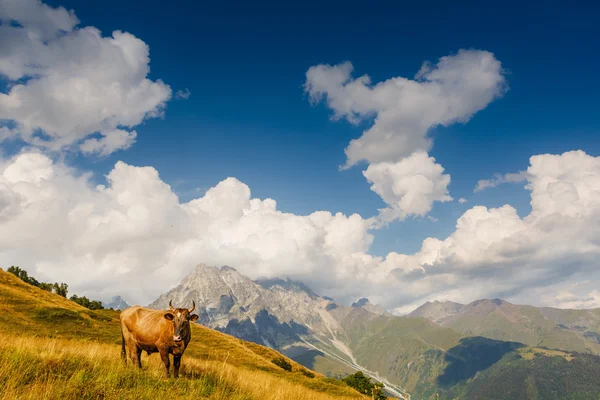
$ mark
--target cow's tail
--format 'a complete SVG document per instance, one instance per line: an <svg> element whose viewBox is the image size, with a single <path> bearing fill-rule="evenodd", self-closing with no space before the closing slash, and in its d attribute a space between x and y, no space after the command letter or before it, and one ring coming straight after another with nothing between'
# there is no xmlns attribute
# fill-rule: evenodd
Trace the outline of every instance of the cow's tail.
<svg viewBox="0 0 600 400"><path fill-rule="evenodd" d="M124 336L122 331L122 339L121 354L121 358L124 364L126 364L126 354L125 341Z"/></svg>

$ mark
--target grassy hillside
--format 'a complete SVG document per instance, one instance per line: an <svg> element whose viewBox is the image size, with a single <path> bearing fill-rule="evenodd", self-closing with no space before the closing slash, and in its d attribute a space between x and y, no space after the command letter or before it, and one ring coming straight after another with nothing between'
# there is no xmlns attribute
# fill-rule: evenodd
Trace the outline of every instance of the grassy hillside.
<svg viewBox="0 0 600 400"><path fill-rule="evenodd" d="M573 353L530 347L518 342L496 340L479 336L467 336L422 318L393 317L377 316L356 308L341 321L350 341L350 345L358 363L408 390L414 399L445 399L563 399L600 399L600 379L596 376L600 370L600 357L589 354ZM521 387L527 385L529 391L514 390L508 394L504 387ZM595 372L590 371L582 372L587 368L594 368ZM583 384L578 383L583 379L589 379ZM534 391L537 397L530 397ZM495 393L489 388L495 388Z"/></svg>
<svg viewBox="0 0 600 400"><path fill-rule="evenodd" d="M355 309L342 320L342 324L349 337L349 345L358 363L366 368L388 378L392 383L396 383L405 388L415 399L427 398L436 392L438 387L436 380L443 372L446 365L446 350L458 345L462 335L448 328L440 327L430 321L420 318L405 318L378 316L361 309Z"/></svg>
<svg viewBox="0 0 600 400"><path fill-rule="evenodd" d="M143 371L137 371L130 364L126 367L120 363L120 330L118 322L119 312L106 310L91 311L69 300L27 284L0 269L0 385L3 389L0 395L2 399L75 398L81 399L150 398L174 395L179 398L248 399L340 399L361 398L360 394L339 381L327 378L317 373L311 378L306 368L291 360L292 372L287 372L271 362L282 354L268 348L240 340L199 325L194 325L190 344L182 359L181 379L162 379L159 355L142 355Z"/></svg>

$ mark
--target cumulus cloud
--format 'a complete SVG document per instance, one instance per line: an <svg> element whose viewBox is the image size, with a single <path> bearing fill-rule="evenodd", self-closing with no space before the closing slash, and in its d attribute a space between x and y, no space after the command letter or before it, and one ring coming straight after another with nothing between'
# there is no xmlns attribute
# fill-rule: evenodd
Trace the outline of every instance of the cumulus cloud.
<svg viewBox="0 0 600 400"><path fill-rule="evenodd" d="M464 204L468 202L467 201L466 199L461 197L461 198L458 199L458 201L460 204Z"/></svg>
<svg viewBox="0 0 600 400"><path fill-rule="evenodd" d="M600 252L600 229L596 228L600 218L600 157L593 157L581 151L572 151L557 155L543 154L530 157L530 165L526 171L527 183L526 188L531 191L532 213L521 219L514 208L508 205L498 208L474 207L465 212L457 222L456 231L444 240L429 238L424 241L420 252L413 255L431 278L450 273L454 280L439 286L432 297L460 301L470 301L477 297L505 297L539 304L541 299L544 304L571 306L576 304L565 297L561 299L557 292L568 292L579 299L577 304L593 304L593 300L586 301L600 281L600 275L595 260ZM592 280L586 287L577 284L584 280ZM567 283L572 286L567 289L560 289Z"/></svg>
<svg viewBox="0 0 600 400"><path fill-rule="evenodd" d="M505 93L507 86L501 64L491 52L461 49L457 54L440 58L437 64L424 63L414 79L395 77L372 85L371 78L366 74L356 78L352 78L353 66L349 61L334 66L322 64L310 67L306 74L305 90L313 104L325 99L332 110L334 119L346 118L350 122L356 124L366 118L374 118L374 124L359 138L351 141L345 151L347 156L346 169L364 159L369 163L395 162L417 151L429 152L432 144L427 135L430 129L438 125L446 126L459 122L465 123L477 112L483 109L492 101Z"/></svg>
<svg viewBox="0 0 600 400"><path fill-rule="evenodd" d="M102 133L102 137L100 139L96 138L91 138L84 141L80 146L81 152L88 154L96 153L104 156L112 153L117 150L130 148L133 144L137 135L137 131L129 131L117 129L112 131Z"/></svg>
<svg viewBox="0 0 600 400"><path fill-rule="evenodd" d="M377 221L359 216L318 211L308 215L296 215L279 211L275 200L253 198L249 187L235 178L227 178L210 189L201 197L182 203L153 167L135 167L119 161L106 177L106 185L92 186L90 174L74 171L38 152L25 152L0 163L0 266L20 265L42 279L67 281L74 292L106 300L116 294L127 294L132 302L146 304L175 284L197 263L228 264L253 278L283 276L303 280L317 292L347 303L363 296L399 312L406 312L427 300L444 299L465 302L484 297L499 297L536 304L585 307L596 305L600 273L595 266L600 250L600 213L600 157L591 157L580 150L557 155L544 154L531 157L526 188L531 191L532 212L522 219L510 204L498 208L472 207L457 220L456 230L446 238L426 238L417 254L390 253L383 258L368 254L373 238L372 231Z"/></svg>
<svg viewBox="0 0 600 400"><path fill-rule="evenodd" d="M132 303L146 304L174 285L197 263L228 264L253 278L283 276L302 280L318 292L349 302L364 296L400 313L434 298L466 302L483 297L527 298L561 306L587 307L597 305L600 273L596 268L600 247L600 158L577 151L556 155L544 154L531 157L526 173L500 175L481 184L483 188L518 179L527 181L525 188L531 192L531 213L522 219L511 205L490 209L480 206L470 208L458 219L454 233L445 238L426 238L416 254L391 253L381 258L368 253L373 240L372 231L395 219L428 214L434 202L450 201L448 173L427 153L433 144L427 134L434 126L465 122L507 90L500 62L488 51L463 50L440 59L436 65L425 63L413 79L397 77L372 85L367 75L352 79L352 64L318 65L308 69L305 89L313 103L326 99L335 119L345 118L355 124L373 117L373 125L347 146L345 169L365 159L369 164L363 175L387 205L376 218L318 211L306 216L278 211L276 200L252 198L249 186L234 178L224 179L201 196L183 204L152 166L134 166L118 161L106 176L106 184L93 186L90 173L74 170L38 151L27 150L10 159L0 158L0 263L3 267L18 264L40 279L69 282L72 292L104 300L121 293ZM79 22L73 11L49 7L36 0L0 0L0 72L9 82L6 93L0 93L0 119L9 122L0 127L0 139L19 137L29 144L52 150L75 147L88 154L106 155L133 145L137 134L133 128L147 118L161 116L172 89L161 81L149 81L149 46L129 33L117 31L105 37L94 27L78 28ZM175 97L190 96L185 90Z"/></svg>
<svg viewBox="0 0 600 400"><path fill-rule="evenodd" d="M0 173L0 264L5 267L14 264L19 264L41 279L67 281L74 292L106 299L117 293L127 295L135 302L146 303L179 281L186 272L197 263L229 264L252 276L300 275L335 281L338 271L325 268L329 264L339 265L339 257L367 251L372 241L368 228L373 223L356 214L348 216L321 211L305 216L279 212L273 199L252 199L249 187L233 177L226 179L207 191L205 196L181 204L170 186L161 180L157 171L151 167L135 167L119 161L106 177L106 185L92 186L89 174L80 174L38 152L25 152L12 159L2 161Z"/></svg>
<svg viewBox="0 0 600 400"><path fill-rule="evenodd" d="M479 180L473 192L478 192L483 190L487 188L491 188L496 187L501 184L508 183L515 183L522 182L527 180L527 171L522 171L515 173L499 174L495 174L492 179L484 180Z"/></svg>
<svg viewBox="0 0 600 400"><path fill-rule="evenodd" d="M105 154L131 146L137 133L130 129L146 119L162 116L166 102L171 98L171 88L160 80L153 81L147 78L149 71L149 48L143 41L126 32L114 31L111 36L103 36L99 30L90 26L78 28L79 21L73 12L62 7L52 8L36 0L2 0L0 7L0 73L9 80L8 93L0 93L0 119L15 124L8 137L17 135L27 143L53 150L82 145L82 151ZM101 135L100 139L88 137L94 134Z"/></svg>
<svg viewBox="0 0 600 400"><path fill-rule="evenodd" d="M178 90L176 93L175 98L178 99L182 99L186 100L191 96L191 92L190 90L186 88L185 90Z"/></svg>
<svg viewBox="0 0 600 400"><path fill-rule="evenodd" d="M434 158L423 152L416 152L396 163L385 162L370 164L363 174L371 185L371 189L380 196L389 207L380 210L379 220L384 224L396 219L402 219L410 215L425 216L431 209L434 201L446 202L452 200L447 188L450 182L450 176L444 173L443 167L435 162Z"/></svg>
<svg viewBox="0 0 600 400"><path fill-rule="evenodd" d="M426 156L432 147L432 140L428 135L432 128L460 122L465 123L476 113L507 91L507 85L501 64L491 52L461 49L458 53L440 58L435 66L426 61L414 78L395 77L373 84L370 77L366 74L356 78L352 77L353 65L348 61L335 65L320 64L310 67L306 73L304 89L313 105L324 100L333 111L333 120L345 118L352 124L357 124L364 120L373 119L372 126L363 132L360 138L352 140L345 150L347 160L342 169L346 169L364 160L370 164L364 174L372 187L390 207L381 210L380 220L384 223L410 215L423 216L431 210L433 201L447 201L452 200L447 191L450 175L440 173L443 169Z"/></svg>

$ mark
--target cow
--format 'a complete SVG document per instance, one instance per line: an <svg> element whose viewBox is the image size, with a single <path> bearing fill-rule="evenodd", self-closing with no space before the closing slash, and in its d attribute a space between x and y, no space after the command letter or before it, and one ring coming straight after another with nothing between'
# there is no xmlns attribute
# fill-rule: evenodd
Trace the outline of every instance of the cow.
<svg viewBox="0 0 600 400"><path fill-rule="evenodd" d="M122 339L121 359L126 366L127 362L126 348L133 365L141 369L141 351L146 351L148 355L158 352L164 365L165 378L169 378L170 359L169 354L173 354L174 378L178 378L181 358L191 338L191 329L190 324L198 319L198 315L190 313L196 308L194 300L191 309L183 308L174 308L170 300L169 305L169 310L155 310L137 306L130 307L123 310L120 315Z"/></svg>

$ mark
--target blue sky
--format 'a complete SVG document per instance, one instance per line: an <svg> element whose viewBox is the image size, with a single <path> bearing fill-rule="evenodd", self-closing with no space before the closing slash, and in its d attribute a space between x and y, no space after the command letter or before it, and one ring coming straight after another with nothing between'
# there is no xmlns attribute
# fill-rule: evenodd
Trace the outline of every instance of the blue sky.
<svg viewBox="0 0 600 400"><path fill-rule="evenodd" d="M435 145L430 153L452 177L449 189L453 198L466 197L467 205L436 203L431 215L439 220L436 224L422 217L395 223L376 234L371 253L381 255L393 250L415 252L426 236L444 237L453 231L457 216L476 203L494 207L510 202L522 215L529 212L529 193L518 183L473 194L477 180L490 178L494 173L516 172L527 167L530 155L582 149L594 156L600 153L598 106L598 40L600 32L593 10L582 4L513 7L504 2L485 6L477 2L449 8L428 3L406 5L387 1L371 9L341 3L326 5L321 2L292 6L279 3L228 3L182 2L177 5L154 1L136 2L105 1L98 3L73 1L47 2L75 9L82 24L95 26L107 35L115 29L125 30L144 40L150 47L151 78L161 78L175 90L188 88L192 93L189 99L169 102L164 120L150 119L138 128L138 140L130 150L118 152L100 160L76 160L102 175L119 159L135 165L153 165L184 201L197 196L196 188L205 189L231 175L250 185L254 197L273 197L282 211L305 214L318 210L361 214L366 219L384 205L362 176L363 164L342 172L337 169L345 161L344 148L352 138L359 137L365 127L328 119L332 112L322 104L312 107L302 90L306 69L318 63L335 64L349 59L353 64L357 75L367 73L375 82L397 76L413 77L425 60L432 61L465 47L492 51L508 70L509 93L474 116L470 122L437 129Z"/></svg>
<svg viewBox="0 0 600 400"><path fill-rule="evenodd" d="M598 105L599 27L597 23L598 7L582 3L496 3L467 2L449 8L445 3L406 4L380 1L376 7L343 3L304 2L296 6L279 2L217 2L101 1L48 0L46 4L73 9L80 21L79 27L93 26L109 37L115 29L131 33L149 45L151 81L162 80L174 91L189 89L191 97L168 101L164 118L151 118L134 127L138 135L132 147L103 157L69 153L65 161L83 171L93 171L96 183L105 183L105 176L119 160L134 166L153 166L184 202L199 196L227 177L234 177L250 186L253 197L275 199L280 210L304 216L318 210L373 217L386 205L362 174L368 164L364 162L342 171L338 167L346 162L345 148L373 124L372 118L353 125L344 119L332 121L333 110L323 102L312 106L303 88L307 70L314 65L352 62L354 78L367 73L374 83L395 77L413 78L425 61L434 62L463 48L490 51L502 64L509 90L477 113L466 123L434 128L431 154L452 178L448 189L455 202L434 202L430 215L438 221L413 216L373 232L376 237L369 253L382 256L391 251L416 253L427 236L443 239L455 231L456 219L476 204L494 208L511 203L522 217L530 213L530 192L524 189L525 182L508 184L473 193L476 183L497 173L513 173L526 169L532 155L581 149L591 156L600 156ZM14 142L2 145L5 152L17 151ZM466 204L455 201L464 196Z"/></svg>

